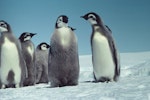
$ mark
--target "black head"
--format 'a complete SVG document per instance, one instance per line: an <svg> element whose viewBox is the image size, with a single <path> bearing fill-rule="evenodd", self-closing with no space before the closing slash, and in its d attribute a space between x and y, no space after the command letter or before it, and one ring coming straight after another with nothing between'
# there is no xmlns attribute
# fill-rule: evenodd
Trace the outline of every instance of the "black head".
<svg viewBox="0 0 150 100"><path fill-rule="evenodd" d="M58 28L62 27L66 27L68 23L68 17L66 15L62 15L58 17L56 23L55 27Z"/></svg>
<svg viewBox="0 0 150 100"><path fill-rule="evenodd" d="M89 21L92 25L98 25L102 24L102 21L99 15L93 12L89 12L91 13L88 13L83 16L81 16L81 18L85 18L84 19Z"/></svg>
<svg viewBox="0 0 150 100"><path fill-rule="evenodd" d="M24 42L29 40L35 35L37 34L35 33L24 32L24 34L23 32L19 38L21 42Z"/></svg>
<svg viewBox="0 0 150 100"><path fill-rule="evenodd" d="M38 47L40 50L48 50L50 48L50 44L49 46L46 42L43 42L39 44Z"/></svg>
<svg viewBox="0 0 150 100"><path fill-rule="evenodd" d="M2 20L0 20L0 33L7 32L11 32L11 30L10 26L6 21Z"/></svg>

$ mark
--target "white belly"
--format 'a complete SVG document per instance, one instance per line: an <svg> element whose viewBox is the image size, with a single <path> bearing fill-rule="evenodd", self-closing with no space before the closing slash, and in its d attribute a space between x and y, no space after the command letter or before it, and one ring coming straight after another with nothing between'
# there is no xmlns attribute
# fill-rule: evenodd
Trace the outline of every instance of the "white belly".
<svg viewBox="0 0 150 100"><path fill-rule="evenodd" d="M8 76L9 71L11 71L11 69L14 73L14 79L15 83L20 83L21 77L21 70L19 64L19 56L17 48L15 44L10 41L9 41L6 37L3 45L2 43L1 52L1 62L0 73L0 77L3 84L8 84L7 78Z"/></svg>
<svg viewBox="0 0 150 100"><path fill-rule="evenodd" d="M94 73L97 79L99 79L101 77L107 77L111 79L113 79L114 74L115 64L114 64L112 56L108 42L106 37L105 37L99 33L95 33L95 34L92 41L93 49L93 65Z"/></svg>
<svg viewBox="0 0 150 100"><path fill-rule="evenodd" d="M59 32L60 42L63 47L67 47L70 46L71 36L70 29L65 27L63 27L59 29Z"/></svg>
<svg viewBox="0 0 150 100"><path fill-rule="evenodd" d="M34 49L33 45L29 46L28 45L27 49L32 58L33 61Z"/></svg>

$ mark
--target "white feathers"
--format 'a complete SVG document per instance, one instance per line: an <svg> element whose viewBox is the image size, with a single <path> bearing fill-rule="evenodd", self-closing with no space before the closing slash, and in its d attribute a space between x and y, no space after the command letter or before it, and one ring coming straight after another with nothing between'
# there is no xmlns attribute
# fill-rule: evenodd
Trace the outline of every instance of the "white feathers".
<svg viewBox="0 0 150 100"><path fill-rule="evenodd" d="M92 25L97 24L96 18L97 17L92 14L89 14L88 16L88 20L91 24Z"/></svg>
<svg viewBox="0 0 150 100"><path fill-rule="evenodd" d="M57 21L57 24L63 22L63 17L59 17Z"/></svg>
<svg viewBox="0 0 150 100"><path fill-rule="evenodd" d="M112 56L108 41L106 37L97 32L93 34L95 35L94 36L92 41L93 49L93 66L95 75L98 80L101 77L110 77L108 78L113 79L114 75L114 71L115 67Z"/></svg>
<svg viewBox="0 0 150 100"><path fill-rule="evenodd" d="M33 59L34 51L34 47L32 46L28 46L27 49L29 53L32 57Z"/></svg>
<svg viewBox="0 0 150 100"><path fill-rule="evenodd" d="M57 24L59 28L63 27L67 27L69 25L63 22L60 22L58 23Z"/></svg>
<svg viewBox="0 0 150 100"><path fill-rule="evenodd" d="M90 14L89 13L88 18L92 18L96 19L96 16L92 14Z"/></svg>
<svg viewBox="0 0 150 100"><path fill-rule="evenodd" d="M47 46L48 45L44 44L42 45L41 46L41 50L45 50L43 51L48 50Z"/></svg>
<svg viewBox="0 0 150 100"><path fill-rule="evenodd" d="M7 32L8 31L7 28L3 27L0 26L0 32Z"/></svg>
<svg viewBox="0 0 150 100"><path fill-rule="evenodd" d="M7 32L8 31L6 23L2 22L0 22L0 32L2 33L3 32Z"/></svg>
<svg viewBox="0 0 150 100"><path fill-rule="evenodd" d="M15 75L14 77L15 83L19 84L21 79L21 70L19 64L20 63L19 60L19 56L17 48L15 44L10 41L5 37L4 42L4 44L2 44L1 51L1 63L0 72L0 76L2 83L8 84L6 83L8 83L7 80L7 76L9 72L10 71L12 70L13 71Z"/></svg>
<svg viewBox="0 0 150 100"><path fill-rule="evenodd" d="M59 28L63 27L67 27L68 25L68 24L63 22L63 17L59 17L57 21L57 25Z"/></svg>
<svg viewBox="0 0 150 100"><path fill-rule="evenodd" d="M72 34L70 32L70 28L66 27L63 27L58 29L58 34L60 38L61 45L65 47L69 46L70 44L71 38L70 38Z"/></svg>
<svg viewBox="0 0 150 100"><path fill-rule="evenodd" d="M31 39L31 36L28 36L24 38L24 41L27 41Z"/></svg>

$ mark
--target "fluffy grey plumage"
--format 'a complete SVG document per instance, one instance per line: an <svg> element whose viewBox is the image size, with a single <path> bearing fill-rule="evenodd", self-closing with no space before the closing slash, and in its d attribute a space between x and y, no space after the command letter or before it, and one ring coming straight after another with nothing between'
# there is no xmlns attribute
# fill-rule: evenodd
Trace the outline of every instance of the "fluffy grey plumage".
<svg viewBox="0 0 150 100"><path fill-rule="evenodd" d="M28 86L36 84L34 83L35 81L35 48L33 42L30 40L35 34L27 32L23 32L25 33L22 33L20 37L19 38L19 39L21 43L22 50L23 56L25 60L27 68L28 73L28 77L26 79L24 83L24 86Z"/></svg>
<svg viewBox="0 0 150 100"><path fill-rule="evenodd" d="M49 47L50 47L47 43L43 42L41 43L37 46L35 54L36 54L35 64L36 72L36 81L37 85L39 83L48 83L48 57Z"/></svg>
<svg viewBox="0 0 150 100"><path fill-rule="evenodd" d="M71 29L67 25L68 21L68 17L63 15L61 16L59 16L56 22L56 28L51 38L51 43L50 41L51 48L49 52L49 60L48 65L49 75L49 79L51 83L51 87L55 87L70 86L76 85L78 84L79 70L79 61L77 39L75 35Z"/></svg>

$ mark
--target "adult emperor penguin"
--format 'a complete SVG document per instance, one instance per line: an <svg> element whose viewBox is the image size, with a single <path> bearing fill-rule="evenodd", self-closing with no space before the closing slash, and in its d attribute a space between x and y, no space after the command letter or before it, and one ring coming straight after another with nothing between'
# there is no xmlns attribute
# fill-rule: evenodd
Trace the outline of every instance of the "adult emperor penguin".
<svg viewBox="0 0 150 100"><path fill-rule="evenodd" d="M55 29L54 33L52 35L50 44L51 48L49 52L49 60L48 64L49 78L51 85L51 87L56 87L69 86L73 86L78 84L79 72L79 63L78 48L77 39L74 33L70 27L68 27L68 17L64 15L60 15L62 16L59 16L56 22Z"/></svg>
<svg viewBox="0 0 150 100"><path fill-rule="evenodd" d="M39 83L48 83L48 54L50 46L46 43L44 42L41 43L37 46L35 54L36 54L35 58L36 56L35 62L36 76L36 81L37 85Z"/></svg>
<svg viewBox="0 0 150 100"><path fill-rule="evenodd" d="M21 43L22 50L23 56L25 60L27 68L28 74L28 79L27 77L24 83L24 86L27 86L34 85L35 79L35 48L33 42L32 43L31 38L37 33L33 33L25 32L21 34L19 38L19 39Z"/></svg>
<svg viewBox="0 0 150 100"><path fill-rule="evenodd" d="M80 16L91 23L93 31L91 37L91 41L92 57L93 67L95 82L102 82L117 81L120 74L120 61L119 54L117 50L116 45L113 38L110 30L106 27L102 21L102 20L96 13L92 12L89 13L83 16Z"/></svg>
<svg viewBox="0 0 150 100"><path fill-rule="evenodd" d="M21 50L20 44L17 38L13 35L10 25L6 22L2 20L0 22L0 31L1 35L0 40L0 88L14 87L18 88L23 86L23 83L26 77L26 65L24 60L23 57Z"/></svg>

